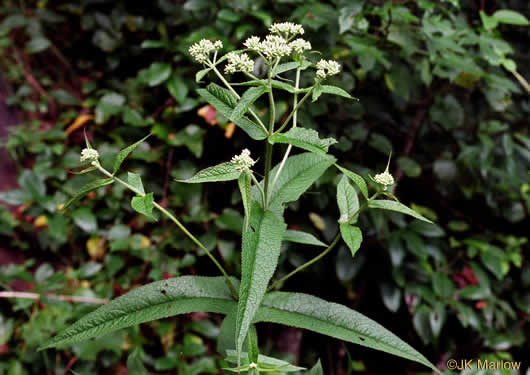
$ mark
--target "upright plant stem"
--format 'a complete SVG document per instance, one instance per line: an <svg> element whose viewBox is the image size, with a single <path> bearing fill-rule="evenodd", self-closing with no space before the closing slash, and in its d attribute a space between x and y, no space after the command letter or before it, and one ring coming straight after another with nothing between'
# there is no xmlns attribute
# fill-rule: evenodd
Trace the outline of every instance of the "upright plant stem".
<svg viewBox="0 0 530 375"><path fill-rule="evenodd" d="M266 197L265 208L269 207L268 206L269 200L269 188L270 172L272 164L272 153L273 145L267 140L266 144L265 167L264 187L265 199ZM268 70L268 79L269 91L268 93L270 109L269 110L269 125L268 134L272 135L274 131L275 113L275 106L272 87L272 67L273 66L269 65Z"/></svg>
<svg viewBox="0 0 530 375"><path fill-rule="evenodd" d="M202 243L191 233L188 230L176 217L156 202L153 202L153 206L160 211L176 224L178 228L200 248L203 250L220 271L224 277L234 299L238 300L238 293L227 273L222 266ZM146 194L138 190L129 184L115 176L114 176L99 164L97 161L94 166L102 173L108 177L121 184L143 198Z"/></svg>
<svg viewBox="0 0 530 375"><path fill-rule="evenodd" d="M276 134L282 131L287 125L290 120L294 115L309 96L312 92L313 88L311 88L305 95L297 104L286 119L282 124L273 134Z"/></svg>

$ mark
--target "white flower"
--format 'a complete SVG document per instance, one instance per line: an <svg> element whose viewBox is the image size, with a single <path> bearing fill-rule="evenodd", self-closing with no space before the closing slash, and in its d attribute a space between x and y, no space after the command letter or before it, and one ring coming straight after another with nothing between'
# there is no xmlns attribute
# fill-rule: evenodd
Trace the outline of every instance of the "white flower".
<svg viewBox="0 0 530 375"><path fill-rule="evenodd" d="M296 35L298 34L303 35L304 31L303 27L299 24L295 24L290 22L285 22L283 23L276 23L270 26L269 30L273 33L279 34L281 33L289 35L289 34Z"/></svg>
<svg viewBox="0 0 530 375"><path fill-rule="evenodd" d="M392 185L394 184L394 180L393 176L389 173L389 166L391 154L390 155L387 164L387 166L384 172L379 174L375 174L374 181L382 185L383 185L384 190L386 190L387 186Z"/></svg>
<svg viewBox="0 0 530 375"><path fill-rule="evenodd" d="M97 150L94 149L84 148L81 153L80 162L91 161L95 161L99 158L99 154Z"/></svg>
<svg viewBox="0 0 530 375"><path fill-rule="evenodd" d="M249 170L256 162L250 156L250 151L247 149L243 149L240 155L237 155L232 158L231 161L234 165L236 170L239 172L245 172Z"/></svg>
<svg viewBox="0 0 530 375"><path fill-rule="evenodd" d="M317 68L316 77L321 80L326 78L332 75L336 75L340 72L341 68L340 64L333 60L325 60L321 59L316 65Z"/></svg>
<svg viewBox="0 0 530 375"><path fill-rule="evenodd" d="M275 58L279 58L290 55L292 50L290 46L288 45L286 40L282 37L275 35L267 35L264 41L260 43L260 51L267 59L271 60Z"/></svg>
<svg viewBox="0 0 530 375"><path fill-rule="evenodd" d="M311 50L311 43L301 38L299 38L289 43L289 45L292 49L294 51L299 54L301 54L306 50Z"/></svg>
<svg viewBox="0 0 530 375"><path fill-rule="evenodd" d="M260 38L256 36L253 36L249 38L243 43L248 49L254 50L258 50L260 47Z"/></svg>
<svg viewBox="0 0 530 375"><path fill-rule="evenodd" d="M250 368L256 369L257 368L257 364L253 362L252 361L249 365L249 369Z"/></svg>
<svg viewBox="0 0 530 375"><path fill-rule="evenodd" d="M227 55L228 64L225 67L225 73L246 72L252 72L254 67L254 61L245 53L239 55L232 52Z"/></svg>
<svg viewBox="0 0 530 375"><path fill-rule="evenodd" d="M217 50L223 47L222 41L216 41L212 43L212 41L206 39L202 39L201 41L190 46L189 51L190 55L199 63L205 63L208 59L210 53Z"/></svg>

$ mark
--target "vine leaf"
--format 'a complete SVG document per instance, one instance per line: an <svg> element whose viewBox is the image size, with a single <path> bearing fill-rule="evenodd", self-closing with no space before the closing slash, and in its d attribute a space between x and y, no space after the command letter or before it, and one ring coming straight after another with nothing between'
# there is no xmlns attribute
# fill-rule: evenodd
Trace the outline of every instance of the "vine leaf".
<svg viewBox="0 0 530 375"><path fill-rule="evenodd" d="M271 322L306 329L332 337L378 350L421 363L435 371L438 375L443 374L420 353L391 332L376 322L357 312L339 304L328 302L317 297L305 294L282 292L273 292L266 295L262 302L262 306L255 318L255 322Z"/></svg>
<svg viewBox="0 0 530 375"><path fill-rule="evenodd" d="M342 237L349 248L353 257L359 249L363 239L361 230L358 227L347 224L340 224L340 230Z"/></svg>
<svg viewBox="0 0 530 375"><path fill-rule="evenodd" d="M137 288L117 298L88 314L41 346L39 350L53 347L62 346L82 341L141 323L185 313L198 312L210 312L228 314L235 305L234 301L223 277L182 276L177 278L159 281ZM233 279L233 284L238 285L237 280Z"/></svg>
<svg viewBox="0 0 530 375"><path fill-rule="evenodd" d="M236 180L241 176L241 172L237 171L233 163L231 162L226 162L202 170L198 172L193 176L186 180L176 180L184 183L194 183L215 182Z"/></svg>
<svg viewBox="0 0 530 375"><path fill-rule="evenodd" d="M152 134L149 134L140 140L129 146L120 151L116 157L114 161L113 170L113 175L115 175L118 171L120 167L123 162L129 155L131 153L143 142Z"/></svg>
<svg viewBox="0 0 530 375"><path fill-rule="evenodd" d="M288 132L273 135L268 139L271 144L278 143L285 143L316 153L326 154L328 151L329 146L338 142L333 138L320 139L317 131L310 129L296 127L298 128L291 128Z"/></svg>
<svg viewBox="0 0 530 375"><path fill-rule="evenodd" d="M91 182L85 185L79 189L72 198L69 199L63 206L62 210L64 210L83 197L87 194L99 188L113 183L113 178L107 178L105 179L99 179Z"/></svg>
<svg viewBox="0 0 530 375"><path fill-rule="evenodd" d="M339 209L340 214L339 223L349 223L353 219L359 208L359 201L357 196L357 192L354 188L349 182L347 175L343 175L337 187L337 194L336 198Z"/></svg>
<svg viewBox="0 0 530 375"><path fill-rule="evenodd" d="M426 218L415 211L406 206L401 203L391 200L372 200L368 205L368 207L382 209L399 212L404 214L409 215L415 218L429 223L433 223L432 221Z"/></svg>
<svg viewBox="0 0 530 375"><path fill-rule="evenodd" d="M267 288L268 284L276 269L280 252L281 242L286 229L286 225L283 220L270 211L265 211L257 204L253 206L249 229L243 233L242 250L242 274L235 333L237 355L241 354L243 344L253 319L259 307Z"/></svg>

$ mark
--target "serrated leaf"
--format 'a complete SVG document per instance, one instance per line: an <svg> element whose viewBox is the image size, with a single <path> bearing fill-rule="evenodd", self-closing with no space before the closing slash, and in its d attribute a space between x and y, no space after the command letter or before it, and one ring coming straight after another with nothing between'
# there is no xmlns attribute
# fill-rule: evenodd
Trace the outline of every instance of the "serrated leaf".
<svg viewBox="0 0 530 375"><path fill-rule="evenodd" d="M275 358L263 355L260 354L257 359L256 363L257 363L259 368L263 370L267 369L269 372L275 369L279 372L294 372L298 371L305 370L305 368L292 365L288 362ZM237 363L237 352L233 350L227 350L227 356L225 360L230 363ZM248 353L242 352L243 360L241 364L243 366L248 366L250 362L247 358ZM237 373L237 368L235 370Z"/></svg>
<svg viewBox="0 0 530 375"><path fill-rule="evenodd" d="M275 67L272 72L272 75L275 76L282 73L299 68L301 63L297 62L290 62L286 63L280 64Z"/></svg>
<svg viewBox="0 0 530 375"><path fill-rule="evenodd" d="M145 193L142 181L140 175L130 172L128 172L128 183L138 191L142 194L146 194Z"/></svg>
<svg viewBox="0 0 530 375"><path fill-rule="evenodd" d="M132 198L131 203L132 208L139 213L151 218L155 219L152 214L153 206L153 194L152 192L142 196L136 196Z"/></svg>
<svg viewBox="0 0 530 375"><path fill-rule="evenodd" d="M137 288L117 298L88 314L72 325L42 345L39 350L75 343L138 324L180 314L195 312L208 312L228 314L235 304L223 277L211 277L183 276L176 278L159 281ZM237 286L237 280L233 279L232 282Z"/></svg>
<svg viewBox="0 0 530 375"><path fill-rule="evenodd" d="M511 10L505 9L501 9L503 10L498 10L491 16L499 22L507 24L518 25L524 26L529 25L529 21L524 15L518 12Z"/></svg>
<svg viewBox="0 0 530 375"><path fill-rule="evenodd" d="M362 242L362 232L358 227L347 224L340 224L340 231L343 239L349 248L353 258L355 254L359 249Z"/></svg>
<svg viewBox="0 0 530 375"><path fill-rule="evenodd" d="M230 120L234 122L242 117L247 111L252 104L263 94L268 91L268 88L263 86L256 87L252 87L245 91L241 97L237 104L234 108L229 118Z"/></svg>
<svg viewBox="0 0 530 375"><path fill-rule="evenodd" d="M357 98L353 97L347 92L341 88L335 86L329 85L320 85L321 87L320 86L321 93L323 93L335 95L347 98L349 99L358 100Z"/></svg>
<svg viewBox="0 0 530 375"><path fill-rule="evenodd" d="M120 167L123 162L129 155L131 153L143 142L152 134L149 134L140 140L129 146L121 150L116 157L114 161L113 170L113 175L115 175L118 171Z"/></svg>
<svg viewBox="0 0 530 375"><path fill-rule="evenodd" d="M271 85L273 88L280 89L286 91L290 93L294 93L297 92L296 88L290 84L277 80L271 80ZM245 86L254 86L265 87L267 92L268 80L263 79L261 80L255 80L239 83L236 85Z"/></svg>
<svg viewBox="0 0 530 375"><path fill-rule="evenodd" d="M242 199L244 209L245 213L245 217L244 232L248 229L249 222L251 215L251 177L250 172L246 172L248 173L243 173L239 176L238 180L238 184Z"/></svg>
<svg viewBox="0 0 530 375"><path fill-rule="evenodd" d="M186 180L176 180L184 183L194 183L215 182L236 180L241 176L241 172L237 171L233 163L231 162L226 162L205 169L198 172L193 176Z"/></svg>
<svg viewBox="0 0 530 375"><path fill-rule="evenodd" d="M197 93L217 110L222 115L229 119L237 103L237 98L230 91L213 83L208 85L207 89L201 89L197 90ZM267 137L267 133L257 124L243 116L235 121L233 122L247 133L252 138L256 140L262 140Z"/></svg>
<svg viewBox="0 0 530 375"><path fill-rule="evenodd" d="M207 69L203 69L197 72L195 76L196 83L202 82L201 81L203 77L212 69L210 68L205 68Z"/></svg>
<svg viewBox="0 0 530 375"><path fill-rule="evenodd" d="M335 168L336 167L343 173L351 179L357 186L358 187L365 198L365 199L369 199L368 194L368 189L365 180L359 175L347 169L342 167L337 164L335 164Z"/></svg>
<svg viewBox="0 0 530 375"><path fill-rule="evenodd" d="M269 207L274 210L281 209L282 205L286 203L298 200L301 195L337 160L334 157L326 154L302 153L288 158L276 183L273 190L270 194L270 203ZM275 176L279 166L277 166L271 171L271 175Z"/></svg>
<svg viewBox="0 0 530 375"><path fill-rule="evenodd" d="M240 354L251 323L259 307L267 288L268 284L276 269L280 252L281 242L286 229L286 224L271 211L265 211L255 203L252 212L249 229L243 233L242 248L242 273L235 334L237 351Z"/></svg>
<svg viewBox="0 0 530 375"><path fill-rule="evenodd" d="M65 203L62 209L64 210L87 194L99 188L113 183L113 178L107 178L105 179L99 179L85 185L71 198Z"/></svg>
<svg viewBox="0 0 530 375"><path fill-rule="evenodd" d="M309 233L297 230L287 230L284 235L283 240L284 241L317 246L327 247L328 245L321 241L313 235Z"/></svg>
<svg viewBox="0 0 530 375"><path fill-rule="evenodd" d="M374 200L369 203L368 207L372 208L376 208L394 211L402 213L408 215L412 216L417 219L430 223L432 223L432 221L426 218L415 211L406 206L401 203L395 201L389 200Z"/></svg>
<svg viewBox="0 0 530 375"><path fill-rule="evenodd" d="M337 193L336 197L339 210L340 214L339 223L349 223L353 219L359 208L359 201L357 196L357 192L349 182L347 175L343 175L337 187Z"/></svg>
<svg viewBox="0 0 530 375"><path fill-rule="evenodd" d="M306 329L346 341L375 349L418 362L432 369L438 374L443 374L421 354L394 334L376 322L357 312L339 304L328 302L314 296L298 293L274 292L266 295L262 302L262 306L256 315L255 322L271 322Z"/></svg>
<svg viewBox="0 0 530 375"><path fill-rule="evenodd" d="M328 147L338 142L333 138L328 138L320 139L317 131L311 129L295 127L297 128L291 128L288 132L273 135L267 139L272 144L278 143L291 144L297 147L316 153L328 153Z"/></svg>
<svg viewBox="0 0 530 375"><path fill-rule="evenodd" d="M312 95L312 102L313 102L317 101L320 96L322 95L323 91L322 86L320 83L316 83L313 88Z"/></svg>

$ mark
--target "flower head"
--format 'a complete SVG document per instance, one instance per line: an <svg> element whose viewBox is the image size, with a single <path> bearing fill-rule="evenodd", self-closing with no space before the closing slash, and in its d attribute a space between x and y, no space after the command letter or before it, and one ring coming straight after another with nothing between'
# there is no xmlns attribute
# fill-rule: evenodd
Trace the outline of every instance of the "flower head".
<svg viewBox="0 0 530 375"><path fill-rule="evenodd" d="M256 363L252 362L249 364L249 368L256 369L258 366Z"/></svg>
<svg viewBox="0 0 530 375"><path fill-rule="evenodd" d="M390 155L388 161L387 166L384 172L382 173L376 174L374 178L374 181L382 185L383 185L384 190L386 190L387 186L392 185L394 184L394 180L393 176L389 173L389 166L391 154Z"/></svg>
<svg viewBox="0 0 530 375"><path fill-rule="evenodd" d="M232 158L231 161L234 165L236 170L240 172L244 172L249 171L252 166L256 163L250 156L250 151L247 149L243 149L240 155L237 155Z"/></svg>
<svg viewBox="0 0 530 375"><path fill-rule="evenodd" d="M225 67L225 73L246 72L252 72L254 65L254 60L250 59L246 53L238 54L232 52L227 55L228 63Z"/></svg>
<svg viewBox="0 0 530 375"><path fill-rule="evenodd" d="M333 60L326 60L322 59L316 64L317 70L316 75L317 79L322 80L332 75L336 75L340 72L341 68L340 64Z"/></svg>
<svg viewBox="0 0 530 375"><path fill-rule="evenodd" d="M301 38L299 38L289 43L289 45L295 53L301 54L306 50L311 50L311 43Z"/></svg>
<svg viewBox="0 0 530 375"><path fill-rule="evenodd" d="M258 50L260 47L260 38L256 36L251 36L253 37L247 38L247 39L243 44L249 49L254 50Z"/></svg>
<svg viewBox="0 0 530 375"><path fill-rule="evenodd" d="M212 51L216 51L224 46L221 41L217 41L213 42L207 39L202 39L201 41L190 46L189 51L190 55L199 63L205 63L208 59L209 55Z"/></svg>
<svg viewBox="0 0 530 375"><path fill-rule="evenodd" d="M281 23L276 23L270 26L269 30L273 33L278 34L296 35L298 34L303 35L304 31L303 27L299 24L295 24L290 22L285 22Z"/></svg>
<svg viewBox="0 0 530 375"><path fill-rule="evenodd" d="M99 154L97 150L89 148L84 148L81 153L80 162L91 161L89 162L97 161L98 157L99 159Z"/></svg>
<svg viewBox="0 0 530 375"><path fill-rule="evenodd" d="M291 55L292 48L285 38L277 35L267 35L265 39L262 42L257 36L253 36L247 39L244 44L248 49L253 50L263 55L266 59L271 60L285 56Z"/></svg>

